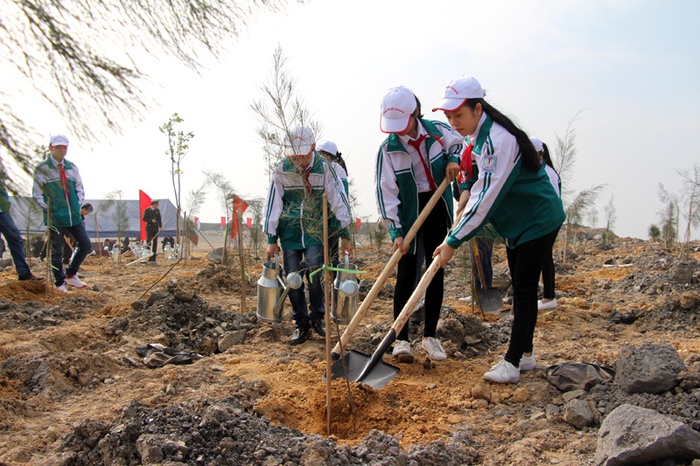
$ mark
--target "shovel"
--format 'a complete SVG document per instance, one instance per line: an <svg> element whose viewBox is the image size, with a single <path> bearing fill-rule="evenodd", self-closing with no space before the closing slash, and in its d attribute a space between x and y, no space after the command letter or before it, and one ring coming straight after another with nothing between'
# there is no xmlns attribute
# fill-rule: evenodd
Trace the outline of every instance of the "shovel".
<svg viewBox="0 0 700 466"><path fill-rule="evenodd" d="M342 350L349 341L372 303L383 287L386 281L401 258L403 254L399 248L393 254L365 298L360 305L338 342L333 349L331 353L331 358L335 361L339 360ZM404 244L410 244L425 220L441 197L449 183L446 177L433 194L430 199L413 224L404 238Z"/></svg>
<svg viewBox="0 0 700 466"><path fill-rule="evenodd" d="M408 320L434 276L440 268L441 263L439 255L433 261L422 277L419 283L390 329L371 357L354 350L347 353L344 358L333 363L331 373L333 379L345 376L345 368L347 368L347 377L349 381L360 382L376 389L380 389L387 385L400 371L398 367L385 363L382 358L384 354L396 339L396 337Z"/></svg>
<svg viewBox="0 0 700 466"><path fill-rule="evenodd" d="M408 320L437 272L441 267L441 259L438 255L433 260L416 287L388 332L371 357L355 350L348 352L343 359L334 362L331 368L331 374L332 378L346 377L350 381L363 383L376 389L380 389L387 385L400 371L398 367L385 363L382 358L384 354L393 343ZM455 223L450 230L454 229L461 217L461 211L456 215Z"/></svg>
<svg viewBox="0 0 700 466"><path fill-rule="evenodd" d="M484 273L477 244L476 239L472 238L471 243L474 255L474 259L482 289L477 291L478 302L483 314L499 314L503 309L503 301L498 289L491 287L486 289L486 282Z"/></svg>

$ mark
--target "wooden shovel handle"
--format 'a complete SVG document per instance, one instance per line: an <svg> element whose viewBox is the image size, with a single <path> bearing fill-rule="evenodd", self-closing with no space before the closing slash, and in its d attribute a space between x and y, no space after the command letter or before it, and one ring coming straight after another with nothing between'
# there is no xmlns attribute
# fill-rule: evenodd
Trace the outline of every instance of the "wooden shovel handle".
<svg viewBox="0 0 700 466"><path fill-rule="evenodd" d="M441 267L441 258L438 254L434 259L426 271L421 278L418 284L394 322L391 328L397 336L401 331L416 307L435 275ZM456 227L460 220L462 211L459 211L455 218L455 221L450 230L451 231Z"/></svg>
<svg viewBox="0 0 700 466"><path fill-rule="evenodd" d="M389 261L385 266L377 279L346 328L339 341L333 349L331 357L335 359L339 358L341 350L349 341L374 300L382 289L386 281L401 258L403 254L401 250L397 249L393 254ZM413 224L404 238L404 244L410 244L427 217L440 199L443 193L449 184L446 177L433 194L430 199Z"/></svg>

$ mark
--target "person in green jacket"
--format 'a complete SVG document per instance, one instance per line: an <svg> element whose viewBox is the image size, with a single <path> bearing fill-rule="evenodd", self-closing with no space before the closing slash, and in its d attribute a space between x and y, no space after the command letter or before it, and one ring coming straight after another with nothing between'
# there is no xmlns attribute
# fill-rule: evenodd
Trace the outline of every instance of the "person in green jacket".
<svg viewBox="0 0 700 466"><path fill-rule="evenodd" d="M352 252L348 227L351 220L350 206L342 184L326 159L316 151L315 137L311 128L300 126L289 131L284 140L285 158L274 168L264 208L263 229L268 236L267 254L271 258L282 250L285 273L297 272L307 277L309 289L310 313L307 307L303 283L301 288L290 290L288 294L292 307L292 317L295 322L295 329L289 343L295 345L305 342L311 336L311 326L320 336L325 336L325 308L320 276L308 277L311 273L323 265L323 194L327 194L327 201L339 225L337 230L341 240L342 252Z"/></svg>
<svg viewBox="0 0 700 466"><path fill-rule="evenodd" d="M65 159L68 149L68 138L63 135L55 135L50 138L49 149L51 155L38 164L34 172L33 197L43 210L45 224L49 231L51 246L51 261L55 285L60 292L67 292L66 285L78 288L84 288L88 286L78 278L79 267L92 249L92 244L84 226L81 208L84 198L83 184L77 165ZM65 235L73 236L77 243L76 251L64 272L62 260Z"/></svg>
<svg viewBox="0 0 700 466"><path fill-rule="evenodd" d="M484 379L499 383L518 383L521 370L531 370L535 368L533 341L537 317L537 299L539 278L546 255L550 251L565 217L561 200L550 183L536 151L526 133L507 117L484 100L485 94L479 82L471 76L461 76L449 82L445 89L443 98L432 111L442 110L452 127L467 137L470 144L464 152L475 160L478 173L461 220L445 241L435 250L434 257L440 257L443 267L452 258L457 247L474 236L489 222L505 240L508 261L513 287L513 321L509 346L504 358L484 374Z"/></svg>
<svg viewBox="0 0 700 466"><path fill-rule="evenodd" d="M44 279L33 275L26 261L24 246L20 233L14 222L10 212L11 207L7 190L5 186L5 174L0 171L0 232L6 239L17 274L20 281L29 280L42 280ZM4 244L2 244L4 253Z"/></svg>
<svg viewBox="0 0 700 466"><path fill-rule="evenodd" d="M463 137L442 122L422 119L420 104L414 93L402 85L389 90L383 99L381 106L380 130L388 136L381 145L376 158L375 173L376 201L381 218L388 227L393 243L393 251L401 250L404 254L398 263L396 283L394 294L394 318L398 317L417 285L420 274L418 246L423 248L425 259L430 258L436 247L442 242L452 223L453 213L453 198L451 185L447 188L420 228L414 240L409 244L404 243L404 238L443 180L452 181L459 173L459 156L463 148ZM444 286L444 273L442 268L434 277L426 291L424 332L421 345L431 359L437 361L444 360L447 356L440 341L435 337L442 305ZM411 362L413 358L407 325L405 324L397 336L392 354L401 362Z"/></svg>

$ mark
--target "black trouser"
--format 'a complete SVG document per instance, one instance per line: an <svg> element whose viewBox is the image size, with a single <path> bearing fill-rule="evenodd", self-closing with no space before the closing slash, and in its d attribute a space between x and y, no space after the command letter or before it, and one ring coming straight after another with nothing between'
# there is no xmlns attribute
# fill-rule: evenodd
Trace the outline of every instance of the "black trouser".
<svg viewBox="0 0 700 466"><path fill-rule="evenodd" d="M533 346L534 331L537 319L537 295L539 279L547 252L551 250L558 233L559 227L552 232L541 237L524 243L512 249L507 247L507 256L513 287L513 321L509 346L504 359L517 367L523 354L532 352Z"/></svg>
<svg viewBox="0 0 700 466"><path fill-rule="evenodd" d="M153 255L149 258L149 262L152 261L156 261L157 248L158 242L157 236L159 230L151 230L147 229L147 242L150 246Z"/></svg>
<svg viewBox="0 0 700 466"><path fill-rule="evenodd" d="M553 259L553 252L551 248L546 254L542 269L543 294L543 298L548 299L555 299L555 269Z"/></svg>
<svg viewBox="0 0 700 466"><path fill-rule="evenodd" d="M84 225L82 223L71 227L61 227L49 229L50 233L51 249L51 262L56 287L64 284L65 278L77 275L80 266L92 249L92 243L85 229ZM69 235L73 237L77 240L77 250L71 261L66 268L64 273L62 259L65 243L65 236Z"/></svg>
<svg viewBox="0 0 700 466"><path fill-rule="evenodd" d="M423 243L426 267L432 263L433 252L444 240L448 231L449 216L444 202L439 200L419 230L415 240ZM397 276L394 297L394 318L397 318L416 287L420 273L416 254L405 254L398 263ZM425 300L425 319L423 337L435 337L443 299L444 283L444 269L440 268L432 280L426 291ZM421 212L433 193L419 193L419 207ZM408 324L404 326L396 339L403 340L408 340Z"/></svg>

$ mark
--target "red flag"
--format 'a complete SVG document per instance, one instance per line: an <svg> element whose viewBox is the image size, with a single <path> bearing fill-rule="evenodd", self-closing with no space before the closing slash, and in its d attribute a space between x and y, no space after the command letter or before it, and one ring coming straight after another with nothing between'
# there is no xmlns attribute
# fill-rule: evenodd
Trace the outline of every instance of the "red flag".
<svg viewBox="0 0 700 466"><path fill-rule="evenodd" d="M151 206L151 198L143 191L139 189L139 210L142 216L145 210ZM141 221L140 224L140 240L145 241L147 237L145 226L145 222Z"/></svg>
<svg viewBox="0 0 700 466"><path fill-rule="evenodd" d="M200 221L198 217L194 217L194 227L198 230L200 230Z"/></svg>
<svg viewBox="0 0 700 466"><path fill-rule="evenodd" d="M362 223L360 218L358 217L356 217L356 231L359 231L361 228L361 223Z"/></svg>
<svg viewBox="0 0 700 466"><path fill-rule="evenodd" d="M246 224L249 229L252 227L252 218L250 217L249 216L246 220Z"/></svg>
<svg viewBox="0 0 700 466"><path fill-rule="evenodd" d="M226 225L226 217L222 216L220 221L221 222L220 225L223 229Z"/></svg>
<svg viewBox="0 0 700 466"><path fill-rule="evenodd" d="M238 232L238 227L239 219L238 221L239 211L241 216L248 207L248 204L242 199L236 195L234 195L233 206L233 212L232 227L230 237L231 239L235 239Z"/></svg>

